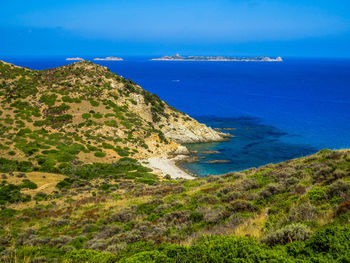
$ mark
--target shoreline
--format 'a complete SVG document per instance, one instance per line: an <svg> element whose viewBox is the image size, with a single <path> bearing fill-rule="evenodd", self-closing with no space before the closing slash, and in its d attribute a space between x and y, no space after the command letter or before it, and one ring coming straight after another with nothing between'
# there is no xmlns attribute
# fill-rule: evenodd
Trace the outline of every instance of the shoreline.
<svg viewBox="0 0 350 263"><path fill-rule="evenodd" d="M140 163L144 166L153 170L153 172L159 176L164 177L168 175L173 179L182 179L191 180L195 179L199 177L199 175L190 172L181 166L182 163L191 162L198 162L199 160L198 156L193 156L194 151L193 153L186 148L177 152L174 157L168 157L156 156L145 159L140 160ZM213 141L214 142L218 142L231 141L226 137L234 137L234 135L227 133L220 132L216 131L220 134L221 138L222 139ZM216 150L211 153L218 153Z"/></svg>
<svg viewBox="0 0 350 263"><path fill-rule="evenodd" d="M170 158L156 157L151 157L147 159L141 160L142 165L146 167L151 168L156 174L161 176L163 177L167 175L167 174L171 176L172 179L188 179L192 180L197 178L195 175L191 174L183 169L178 165L181 162L185 161L189 157L185 155L177 155L176 157L169 159Z"/></svg>

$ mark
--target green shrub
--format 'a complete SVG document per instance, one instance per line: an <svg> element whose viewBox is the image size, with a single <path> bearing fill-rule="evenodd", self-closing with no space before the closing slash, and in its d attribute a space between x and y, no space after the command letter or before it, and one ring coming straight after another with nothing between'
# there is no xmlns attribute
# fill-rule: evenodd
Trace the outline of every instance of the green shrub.
<svg viewBox="0 0 350 263"><path fill-rule="evenodd" d="M306 248L310 248L313 252L318 253L325 253L330 255L334 258L338 258L347 255L348 258L350 258L350 226L340 227L342 226L328 226L319 230L308 240L305 243Z"/></svg>
<svg viewBox="0 0 350 263"><path fill-rule="evenodd" d="M257 211L257 207L254 206L251 202L244 200L234 200L236 201L232 201L226 208L227 211L232 212L253 212Z"/></svg>
<svg viewBox="0 0 350 263"><path fill-rule="evenodd" d="M139 178L134 181L136 182L143 183L145 184L152 185L156 183L156 180L147 178Z"/></svg>
<svg viewBox="0 0 350 263"><path fill-rule="evenodd" d="M11 156L17 155L16 154L16 152L15 151L11 151L7 153Z"/></svg>
<svg viewBox="0 0 350 263"><path fill-rule="evenodd" d="M33 165L31 162L25 161L19 161L11 160L3 158L0 158L0 172L10 172L17 171L24 172L28 172L32 171Z"/></svg>
<svg viewBox="0 0 350 263"><path fill-rule="evenodd" d="M99 102L96 101L92 99L89 99L90 104L94 107L95 107L99 106Z"/></svg>
<svg viewBox="0 0 350 263"><path fill-rule="evenodd" d="M55 94L43 94L42 96L41 94L40 101L45 103L46 105L50 107L54 105L56 101L57 97L57 95Z"/></svg>
<svg viewBox="0 0 350 263"><path fill-rule="evenodd" d="M156 199L149 202L138 205L136 211L140 214L151 214L157 206L158 206L164 202L161 201Z"/></svg>
<svg viewBox="0 0 350 263"><path fill-rule="evenodd" d="M348 193L350 192L350 183L346 181L342 180L338 180L330 185L327 190L327 194L330 199L334 198L335 197L344 198L344 199L348 197Z"/></svg>
<svg viewBox="0 0 350 263"><path fill-rule="evenodd" d="M183 260L179 262L194 262L198 263L215 262L221 263L230 262L291 262L287 254L283 250L271 249L266 248L258 243L254 239L242 237L220 236L204 236L197 241L195 245L191 246L188 250L188 252Z"/></svg>
<svg viewBox="0 0 350 263"><path fill-rule="evenodd" d="M189 216L189 221L190 219L193 223L197 223L202 221L204 216L203 215L202 213L196 212L192 212Z"/></svg>
<svg viewBox="0 0 350 263"><path fill-rule="evenodd" d="M37 188L37 184L36 184L33 182L29 180L23 180L22 184L19 185L20 189L21 188L36 189Z"/></svg>
<svg viewBox="0 0 350 263"><path fill-rule="evenodd" d="M23 194L20 192L21 188L20 186L17 186L13 184L8 184L4 181L3 180L0 184L0 205L4 205L8 203L28 202L29 201L31 200L31 197L32 196Z"/></svg>
<svg viewBox="0 0 350 263"><path fill-rule="evenodd" d="M81 101L81 99L77 98L73 98L69 96L66 95L62 97L62 101L64 102L71 103L75 102L73 103L80 103Z"/></svg>
<svg viewBox="0 0 350 263"><path fill-rule="evenodd" d="M89 113L83 113L82 116L83 119L90 119L91 118L91 114Z"/></svg>
<svg viewBox="0 0 350 263"><path fill-rule="evenodd" d="M124 259L119 262L124 263L146 263L144 262L151 263L161 263L174 262L168 258L165 254L156 250L154 251L146 251L138 253L128 258Z"/></svg>
<svg viewBox="0 0 350 263"><path fill-rule="evenodd" d="M99 119L103 117L104 116L100 113L94 113L93 116L94 118Z"/></svg>
<svg viewBox="0 0 350 263"><path fill-rule="evenodd" d="M34 197L34 200L38 201L42 201L47 199L48 195L46 193L42 192L38 192Z"/></svg>
<svg viewBox="0 0 350 263"><path fill-rule="evenodd" d="M306 226L302 224L297 223L295 224L291 224L284 227L275 231L269 232L261 241L269 245L284 244L295 241L303 241L310 237L312 233L312 231Z"/></svg>
<svg viewBox="0 0 350 263"><path fill-rule="evenodd" d="M57 188L62 190L63 189L70 189L75 180L71 178L66 178L56 184L56 186Z"/></svg>
<svg viewBox="0 0 350 263"><path fill-rule="evenodd" d="M94 153L94 156L97 157L101 158L106 156L106 153L98 151Z"/></svg>
<svg viewBox="0 0 350 263"><path fill-rule="evenodd" d="M108 120L103 123L106 125L112 127L118 127L118 124L116 120Z"/></svg>
<svg viewBox="0 0 350 263"><path fill-rule="evenodd" d="M312 188L312 189L307 192L307 196L310 200L311 202L315 203L319 203L323 201L327 200L327 196L325 187L321 186L316 186Z"/></svg>
<svg viewBox="0 0 350 263"><path fill-rule="evenodd" d="M81 249L79 250L73 250L66 253L65 258L65 262L70 263L79 263L83 262L96 263L111 263L116 262L116 257L115 255L111 253L98 251L96 250Z"/></svg>

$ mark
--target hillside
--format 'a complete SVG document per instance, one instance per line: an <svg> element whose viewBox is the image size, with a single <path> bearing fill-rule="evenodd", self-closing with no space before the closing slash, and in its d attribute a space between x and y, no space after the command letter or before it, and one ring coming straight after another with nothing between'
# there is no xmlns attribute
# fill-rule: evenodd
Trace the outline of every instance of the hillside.
<svg viewBox="0 0 350 263"><path fill-rule="evenodd" d="M39 71L19 67L0 61L0 153L2 157L18 161L25 160L52 170L56 167L65 163L91 163L96 162L111 163L127 156L139 159L160 155L167 156L176 153L180 143L212 141L218 141L223 139L219 133L170 106L155 95L144 90L135 83L111 72L105 67L87 61L83 61L57 68Z"/></svg>
<svg viewBox="0 0 350 263"><path fill-rule="evenodd" d="M138 160L152 156L173 155L182 148L180 144L186 142L221 140L222 135L178 111L132 82L110 72L106 68L85 61L54 69L35 71L0 62L1 131L0 136L0 262L93 262L97 263L188 262L350 262L350 150L323 150L313 155L247 170L191 180L173 180L169 176L159 177L150 169L143 166Z"/></svg>
<svg viewBox="0 0 350 263"><path fill-rule="evenodd" d="M1 165L2 177L0 196L3 207L0 212L2 257L7 262L34 259L27 262L206 262L312 262L347 262L350 258L350 202L350 150L338 151L324 150L314 155L277 164L272 164L239 172L188 181L170 180L151 183L122 178L112 171L99 171L97 175L78 170L69 176L38 172L14 172L24 167ZM134 163L132 168L121 165L118 169L127 173L139 167Z"/></svg>

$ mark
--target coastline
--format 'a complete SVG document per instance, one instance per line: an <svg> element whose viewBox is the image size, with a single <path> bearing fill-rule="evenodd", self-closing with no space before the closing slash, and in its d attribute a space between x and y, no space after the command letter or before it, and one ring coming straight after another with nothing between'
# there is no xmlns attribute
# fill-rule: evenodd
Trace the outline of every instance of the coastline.
<svg viewBox="0 0 350 263"><path fill-rule="evenodd" d="M176 157L169 159L170 158L156 157L152 157L147 159L141 160L142 165L146 167L151 168L156 174L161 176L163 177L167 175L167 174L171 176L172 179L189 179L191 180L197 178L193 175L189 173L180 167L178 165L179 162L183 162L185 160L190 157L183 155L177 155Z"/></svg>

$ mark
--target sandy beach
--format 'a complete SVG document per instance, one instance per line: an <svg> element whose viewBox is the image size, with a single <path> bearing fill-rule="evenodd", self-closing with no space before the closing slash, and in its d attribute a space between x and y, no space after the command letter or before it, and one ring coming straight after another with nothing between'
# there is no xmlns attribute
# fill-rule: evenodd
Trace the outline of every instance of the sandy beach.
<svg viewBox="0 0 350 263"><path fill-rule="evenodd" d="M168 159L160 157L152 157L148 159L142 160L141 163L145 166L152 169L158 174L162 176L164 176L168 174L170 175L172 179L182 178L185 179L195 179L195 177L193 176L176 166L176 162L188 157L188 156L183 155L179 155L174 158L170 159Z"/></svg>

